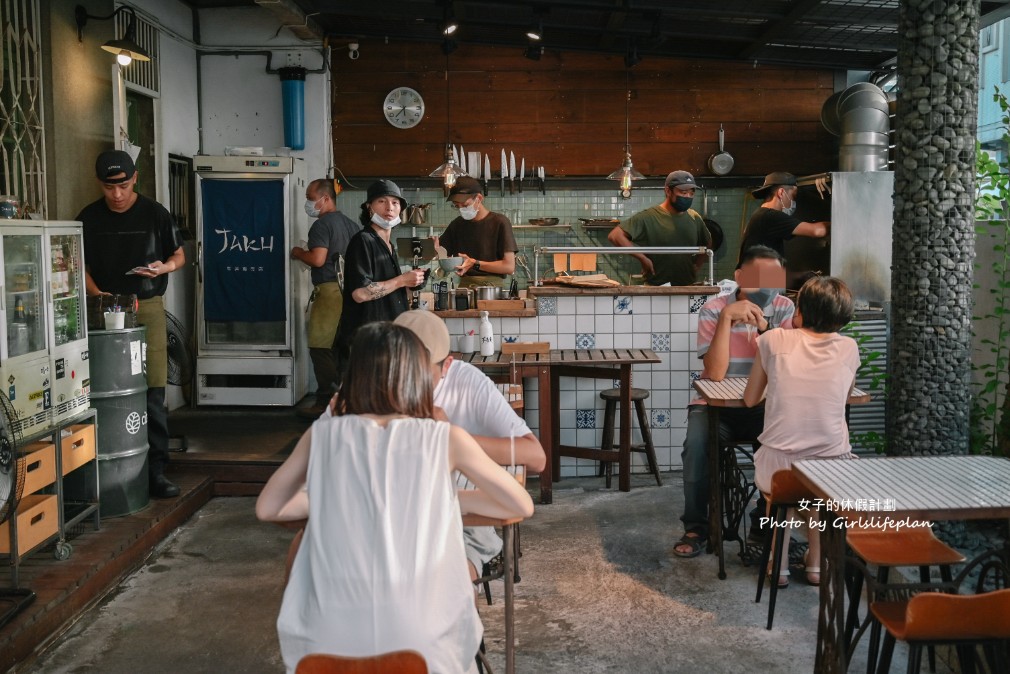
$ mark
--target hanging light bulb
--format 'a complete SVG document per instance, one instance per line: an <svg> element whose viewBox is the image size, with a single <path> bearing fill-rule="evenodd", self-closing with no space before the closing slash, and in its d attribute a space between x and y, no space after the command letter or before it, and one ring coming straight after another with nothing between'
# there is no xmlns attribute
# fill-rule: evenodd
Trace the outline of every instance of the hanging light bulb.
<svg viewBox="0 0 1010 674"><path fill-rule="evenodd" d="M428 177L438 177L443 179L444 191L447 195L449 190L456 182L457 178L466 174L458 164L452 147L449 142L450 132L451 89L449 83L449 56L447 51L446 56L446 68L445 72L447 109L446 116L446 139L445 161L430 173Z"/></svg>
<svg viewBox="0 0 1010 674"><path fill-rule="evenodd" d="M132 62L133 58L131 53L127 50L121 50L117 56L117 61L119 65L124 67L128 66Z"/></svg>
<svg viewBox="0 0 1010 674"><path fill-rule="evenodd" d="M646 177L635 169L632 162L630 150L629 129L630 125L629 116L629 110L631 95L630 87L627 92L626 107L626 142L624 148L625 155L623 163L621 167L607 176L607 179L619 181L619 192L624 199L630 198L632 189L632 181L644 179Z"/></svg>

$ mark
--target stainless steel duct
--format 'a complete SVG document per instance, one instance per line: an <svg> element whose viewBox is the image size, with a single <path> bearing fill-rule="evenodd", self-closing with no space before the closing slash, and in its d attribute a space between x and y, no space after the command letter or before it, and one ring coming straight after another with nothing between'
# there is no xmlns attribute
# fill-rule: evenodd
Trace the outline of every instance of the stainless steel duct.
<svg viewBox="0 0 1010 674"><path fill-rule="evenodd" d="M822 107L821 115L822 123L829 132L840 137L839 170L845 172L879 171L888 169L889 121L889 107L887 95L873 83L861 82L829 97Z"/></svg>

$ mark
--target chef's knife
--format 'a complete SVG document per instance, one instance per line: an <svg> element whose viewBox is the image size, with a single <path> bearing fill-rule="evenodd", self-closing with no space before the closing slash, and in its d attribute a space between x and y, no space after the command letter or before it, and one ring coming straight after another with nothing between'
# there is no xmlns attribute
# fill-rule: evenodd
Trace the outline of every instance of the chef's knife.
<svg viewBox="0 0 1010 674"><path fill-rule="evenodd" d="M516 175L516 166L515 162L514 153L510 151L509 170L509 190L510 194L514 194L514 182Z"/></svg>
<svg viewBox="0 0 1010 674"><path fill-rule="evenodd" d="M454 145L452 146L451 147L451 159L458 167L459 163L457 150L455 145Z"/></svg>
<svg viewBox="0 0 1010 674"><path fill-rule="evenodd" d="M505 191L505 181L508 175L506 154L504 149L502 149L501 154L501 196L504 197Z"/></svg>
<svg viewBox="0 0 1010 674"><path fill-rule="evenodd" d="M545 182L545 168L542 166L540 166L538 172L541 191L543 195L546 195Z"/></svg>
<svg viewBox="0 0 1010 674"><path fill-rule="evenodd" d="M466 154L462 144L459 149L460 152L459 157L459 167L461 171L465 174L467 173L466 164Z"/></svg>
<svg viewBox="0 0 1010 674"><path fill-rule="evenodd" d="M488 155L484 154L484 168L485 192L485 196L489 195L488 194L489 188L489 184L491 177L490 164Z"/></svg>
<svg viewBox="0 0 1010 674"><path fill-rule="evenodd" d="M522 184L525 177L525 161L524 156L521 161L521 165L519 177L519 192L522 193Z"/></svg>

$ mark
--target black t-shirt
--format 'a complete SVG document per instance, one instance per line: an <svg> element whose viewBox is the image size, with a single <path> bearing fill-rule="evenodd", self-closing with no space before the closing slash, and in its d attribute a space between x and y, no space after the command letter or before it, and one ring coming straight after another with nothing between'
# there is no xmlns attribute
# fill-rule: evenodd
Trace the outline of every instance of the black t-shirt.
<svg viewBox="0 0 1010 674"><path fill-rule="evenodd" d="M309 230L307 243L309 251L315 248L327 248L327 257L323 266L311 269L311 280L314 285L336 281L338 272L336 262L338 255L345 255L350 239L363 228L360 224L338 211L322 214L312 225Z"/></svg>
<svg viewBox="0 0 1010 674"><path fill-rule="evenodd" d="M490 212L481 220L466 220L460 216L451 221L444 232L439 238L439 245L444 247L449 256L455 256L459 253L463 253L479 261L496 261L504 259L506 253L518 250L510 221L502 214ZM487 277L504 278L505 275L471 270L466 277Z"/></svg>
<svg viewBox="0 0 1010 674"><path fill-rule="evenodd" d="M373 282L386 281L401 274L399 265L389 248L371 226L367 226L350 240L345 258L345 273L343 295L343 309L335 343L349 349L354 333L358 327L370 322L394 319L409 308L408 294L405 288L398 289L381 298L360 303L351 298L354 290L366 287Z"/></svg>
<svg viewBox="0 0 1010 674"><path fill-rule="evenodd" d="M785 257L784 241L792 238L794 230L802 221L795 217L774 209L760 207L752 216L748 223L740 251L741 258L744 251L755 245L764 245L774 249Z"/></svg>
<svg viewBox="0 0 1010 674"><path fill-rule="evenodd" d="M168 284L168 274L163 274L154 278L126 274L135 267L147 265L155 261L165 262L182 244L181 235L170 213L160 204L138 193L136 203L124 213L117 213L109 209L103 197L87 206L76 217L83 225L85 263L92 279L101 291L117 294L136 294L141 300L165 294Z"/></svg>

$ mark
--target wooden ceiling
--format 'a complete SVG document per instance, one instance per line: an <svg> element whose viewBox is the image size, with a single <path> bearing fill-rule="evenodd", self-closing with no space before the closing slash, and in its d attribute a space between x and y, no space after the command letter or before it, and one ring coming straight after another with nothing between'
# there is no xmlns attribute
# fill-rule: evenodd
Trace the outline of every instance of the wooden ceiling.
<svg viewBox="0 0 1010 674"><path fill-rule="evenodd" d="M715 59L824 68L875 70L890 67L896 53L899 0L525 0L510 2L499 0L256 0L183 0L194 9L234 8L257 5L279 16L291 31L304 38L323 38L340 45L364 38L443 43L448 50L455 47L441 34L444 21L454 16L460 27L451 39L457 44L516 46L525 49L530 43L525 32L532 26L542 26L544 51L583 51L625 55L631 61L655 56L698 59ZM983 26L1010 15L1010 0L982 1Z"/></svg>

